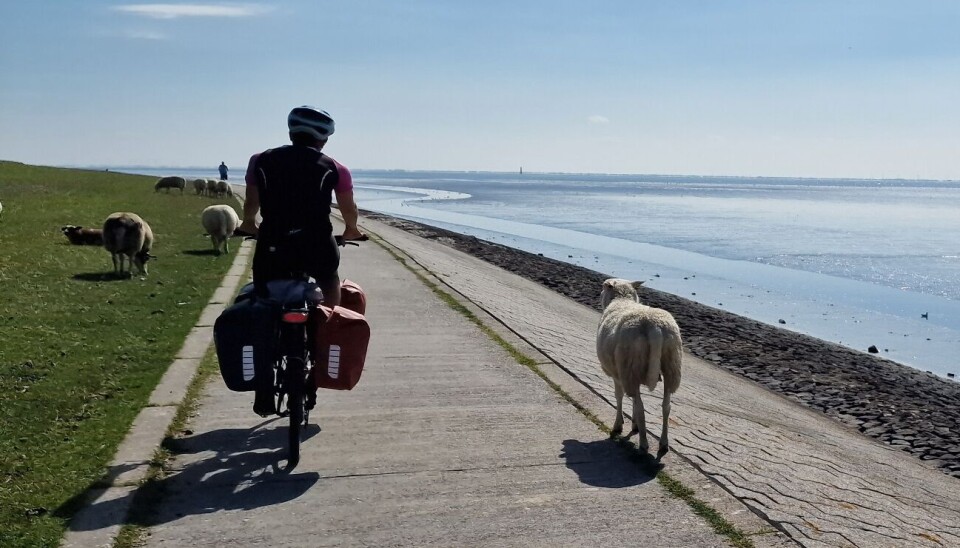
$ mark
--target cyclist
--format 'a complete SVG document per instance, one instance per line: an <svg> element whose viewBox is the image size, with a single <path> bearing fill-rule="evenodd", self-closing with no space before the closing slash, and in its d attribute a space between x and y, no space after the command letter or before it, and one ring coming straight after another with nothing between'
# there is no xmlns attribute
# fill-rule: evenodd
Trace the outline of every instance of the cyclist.
<svg viewBox="0 0 960 548"><path fill-rule="evenodd" d="M314 278L323 292L325 305L331 307L340 303L340 281L338 270L340 257L330 218L332 195L336 198L345 226L342 236L345 240L362 240L368 237L357 228L358 208L354 199L351 173L346 167L321 152L334 130L334 120L327 112L310 106L302 106L291 109L287 121L291 144L267 150L253 155L250 159L245 177L246 191L243 219L239 231L257 235L258 239L253 260L254 283L261 292L266 281L288 277L293 272L302 272ZM258 211L263 219L260 225L256 223Z"/></svg>
<svg viewBox="0 0 960 548"><path fill-rule="evenodd" d="M293 273L304 273L314 278L323 293L325 306L333 307L340 302L339 253L330 219L332 196L334 194L345 225L343 240L364 240L368 237L357 228L358 209L354 200L351 174L347 168L321 152L328 139L334 132L334 121L328 113L310 106L302 106L291 109L287 121L291 144L267 150L251 156L245 176L246 190L243 220L238 231L256 235L258 240L253 258L253 274L255 289L261 295L266 293L266 281L291 277ZM276 412L271 386L264 386L256 391L254 411L264 416ZM306 409L312 409L316 401L316 386L307 391ZM258 212L263 220L257 225Z"/></svg>

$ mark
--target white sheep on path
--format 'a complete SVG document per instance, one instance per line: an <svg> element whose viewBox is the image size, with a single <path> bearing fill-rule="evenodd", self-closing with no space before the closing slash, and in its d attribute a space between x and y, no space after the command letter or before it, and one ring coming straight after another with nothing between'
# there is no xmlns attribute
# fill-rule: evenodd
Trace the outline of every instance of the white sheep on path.
<svg viewBox="0 0 960 548"><path fill-rule="evenodd" d="M623 422L622 401L624 394L633 398L633 428L628 436L639 432L639 449L645 454L648 450L644 409L640 394L640 386L644 385L652 392L662 376L664 387L662 406L662 427L658 460L669 450L668 427L670 408L670 396L679 388L681 377L682 343L679 327L671 314L664 310L640 304L636 288L643 283L613 278L604 281L601 296L603 311L597 332L597 352L602 370L614 380L617 413L612 434L619 435L622 431Z"/></svg>
<svg viewBox="0 0 960 548"><path fill-rule="evenodd" d="M239 217L233 208L228 205L220 205L213 205L204 209L201 216L201 221L204 228L210 236L215 250L218 255L221 253L221 244L225 253L229 253L228 240L239 225Z"/></svg>
<svg viewBox="0 0 960 548"><path fill-rule="evenodd" d="M127 273L132 274L132 268L134 264L142 276L147 274L146 262L153 257L149 252L153 244L153 235L151 227L138 215L128 212L116 212L107 217L103 226L103 245L106 250L111 253L115 273L124 274L124 257L128 257Z"/></svg>

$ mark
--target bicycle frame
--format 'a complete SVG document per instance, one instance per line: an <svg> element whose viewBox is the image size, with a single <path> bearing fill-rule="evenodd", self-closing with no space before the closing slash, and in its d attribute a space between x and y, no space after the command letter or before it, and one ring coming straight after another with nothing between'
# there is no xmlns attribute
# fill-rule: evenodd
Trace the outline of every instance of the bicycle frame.
<svg viewBox="0 0 960 548"><path fill-rule="evenodd" d="M287 302L281 307L278 337L278 355L274 366L275 372L276 411L281 416L289 416L288 440L289 450L287 469L291 469L298 464L300 456L300 445L302 428L309 422L309 411L306 404L308 391L307 384L311 378L312 368L309 356L307 326L314 303L309 302L305 298L298 302Z"/></svg>

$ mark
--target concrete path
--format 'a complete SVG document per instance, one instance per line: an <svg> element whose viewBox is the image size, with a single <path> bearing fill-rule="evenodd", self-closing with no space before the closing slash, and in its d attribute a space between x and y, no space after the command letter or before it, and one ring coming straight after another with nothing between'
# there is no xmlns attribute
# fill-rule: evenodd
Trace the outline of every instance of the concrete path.
<svg viewBox="0 0 960 548"><path fill-rule="evenodd" d="M680 499L673 497L600 430L529 369L520 365L476 326L437 297L421 280L380 246L371 242L360 248L345 248L341 273L366 288L373 336L361 384L351 392L322 391L312 418L323 428L312 427L302 449L302 461L291 475L278 470L285 460L285 420L263 421L251 412L252 394L228 392L218 378L209 384L190 427L192 434L180 440L172 474L163 480L164 498L150 530L148 546L521 546L586 546L654 542L660 546L722 546L726 543ZM740 508L742 517L759 531L766 524Z"/></svg>
<svg viewBox="0 0 960 548"><path fill-rule="evenodd" d="M904 453L874 441L828 418L804 408L753 383L686 354L681 388L672 400L671 433L673 448L707 477L803 546L960 546L960 482ZM363 225L404 251L411 261L436 274L449 288L486 311L577 379L605 404L599 416L613 423L612 383L597 369L593 338L600 314L535 284L459 252L372 220ZM643 395L648 421L657 433L660 420L660 395ZM673 473L679 457L666 457L667 471Z"/></svg>

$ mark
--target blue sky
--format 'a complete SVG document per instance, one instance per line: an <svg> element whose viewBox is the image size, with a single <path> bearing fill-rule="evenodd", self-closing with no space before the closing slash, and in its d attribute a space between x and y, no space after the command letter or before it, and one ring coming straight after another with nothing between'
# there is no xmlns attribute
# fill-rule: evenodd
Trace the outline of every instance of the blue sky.
<svg viewBox="0 0 960 548"><path fill-rule="evenodd" d="M308 103L327 109L338 122L326 152L353 168L577 172L960 179L960 3L951 0L697 1L437 1L417 0L285 1L257 3L131 3L88 0L0 2L0 159L50 165L216 166L222 160L239 172L251 153L286 142L285 116L291 107Z"/></svg>

